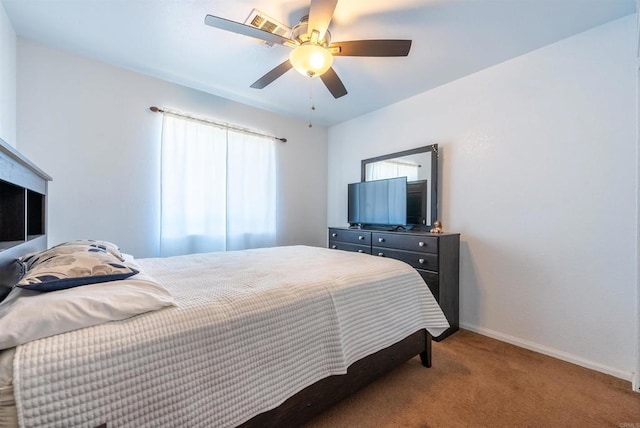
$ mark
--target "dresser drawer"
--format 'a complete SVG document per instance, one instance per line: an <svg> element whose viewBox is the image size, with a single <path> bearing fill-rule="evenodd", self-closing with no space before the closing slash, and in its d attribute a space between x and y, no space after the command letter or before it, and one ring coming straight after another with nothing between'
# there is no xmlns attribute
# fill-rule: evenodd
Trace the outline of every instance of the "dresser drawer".
<svg viewBox="0 0 640 428"><path fill-rule="evenodd" d="M371 243L371 232L359 230L353 230L337 229L329 228L329 241L337 241L369 246Z"/></svg>
<svg viewBox="0 0 640 428"><path fill-rule="evenodd" d="M335 249L347 251L358 252L362 253L371 254L371 247L368 245L361 245L331 240L329 242L329 249Z"/></svg>
<svg viewBox="0 0 640 428"><path fill-rule="evenodd" d="M372 255L387 257L400 260L405 262L417 269L424 269L434 271L438 271L438 258L437 254L422 253L390 249L384 247L374 246L372 249Z"/></svg>
<svg viewBox="0 0 640 428"><path fill-rule="evenodd" d="M438 252L438 237L421 235L401 234L395 233L373 232L372 237L373 245L379 247L385 247L410 251L437 254Z"/></svg>

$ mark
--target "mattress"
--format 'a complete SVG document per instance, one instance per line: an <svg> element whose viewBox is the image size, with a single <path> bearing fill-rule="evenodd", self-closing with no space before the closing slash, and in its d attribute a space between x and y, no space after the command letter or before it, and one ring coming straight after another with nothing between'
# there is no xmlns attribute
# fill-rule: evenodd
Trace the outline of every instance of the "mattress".
<svg viewBox="0 0 640 428"><path fill-rule="evenodd" d="M258 414L276 407L293 394L325 377L345 373L350 364L398 341L423 327L436 337L449 326L435 300L417 272L404 262L361 254L302 246L294 246L138 260L143 270L166 286L178 302L178 306L42 339L17 347L13 361L13 385L20 426L97 426L104 423L111 427L203 426L235 426Z"/></svg>
<svg viewBox="0 0 640 428"><path fill-rule="evenodd" d="M13 393L13 386L12 382L13 378L13 359L15 352L15 348L4 350L0 350L0 428L10 428L17 426L17 415Z"/></svg>

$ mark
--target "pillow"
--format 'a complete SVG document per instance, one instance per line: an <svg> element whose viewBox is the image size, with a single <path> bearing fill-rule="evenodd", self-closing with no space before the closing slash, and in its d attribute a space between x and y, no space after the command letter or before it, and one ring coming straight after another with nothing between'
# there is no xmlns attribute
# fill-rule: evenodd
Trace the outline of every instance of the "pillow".
<svg viewBox="0 0 640 428"><path fill-rule="evenodd" d="M87 246L70 245L62 247L57 247L29 256L28 260L19 260L24 274L22 278L15 286L38 291L53 291L91 284L125 279L139 272L126 263L121 261L110 253L101 251L87 251Z"/></svg>
<svg viewBox="0 0 640 428"><path fill-rule="evenodd" d="M71 246L84 245L90 248L89 252L90 251L97 251L101 250L110 253L121 261L124 261L124 258L117 245L113 243L107 241L97 240L88 240L75 240L62 243L57 245L51 248L58 248L67 246Z"/></svg>
<svg viewBox="0 0 640 428"><path fill-rule="evenodd" d="M22 288L14 288L10 295L0 304L0 350L9 348L38 339L112 321L122 320L136 315L170 306L176 306L176 302L168 291L158 282L143 272L135 262L128 262L140 273L127 279L89 285L47 293L43 293Z"/></svg>
<svg viewBox="0 0 640 428"><path fill-rule="evenodd" d="M62 243L43 251L29 254L21 258L20 260L27 265L27 269L32 264L50 255L57 254L68 254L83 251L91 253L108 253L114 256L120 261L124 261L124 258L118 247L114 244L106 241L88 240L75 240Z"/></svg>

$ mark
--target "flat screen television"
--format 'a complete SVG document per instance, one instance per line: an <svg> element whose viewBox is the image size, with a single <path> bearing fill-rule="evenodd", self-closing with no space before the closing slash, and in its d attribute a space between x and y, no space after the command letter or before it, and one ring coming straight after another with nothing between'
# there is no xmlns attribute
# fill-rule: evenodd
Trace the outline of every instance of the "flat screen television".
<svg viewBox="0 0 640 428"><path fill-rule="evenodd" d="M403 226L407 224L407 181L406 177L394 178L354 183L348 184L348 222L353 225L376 225Z"/></svg>

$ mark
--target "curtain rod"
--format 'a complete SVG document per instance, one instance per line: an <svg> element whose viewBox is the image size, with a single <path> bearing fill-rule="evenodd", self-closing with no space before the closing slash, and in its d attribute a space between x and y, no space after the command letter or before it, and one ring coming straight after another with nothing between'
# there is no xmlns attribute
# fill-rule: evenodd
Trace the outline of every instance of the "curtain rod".
<svg viewBox="0 0 640 428"><path fill-rule="evenodd" d="M287 138L273 136L248 129L208 119L191 116L186 114L174 111L161 109L155 106L151 106L149 110L155 113L164 113L200 122L209 124L220 127L226 129L230 129L234 130L251 135L252 135L270 138L280 141L284 143L287 142Z"/></svg>

